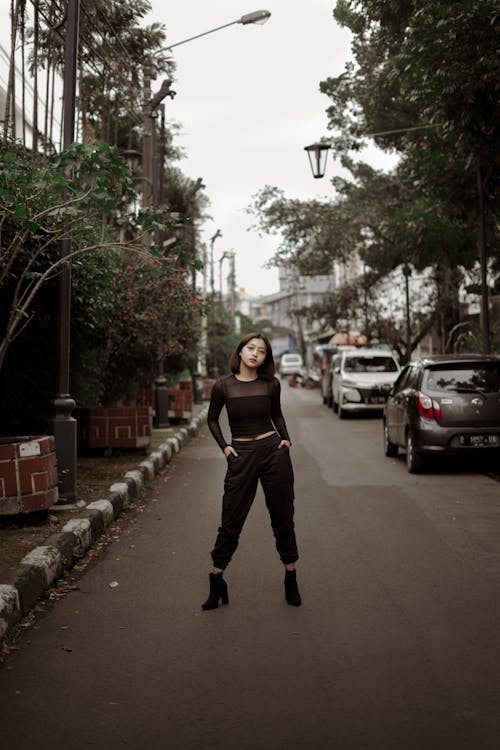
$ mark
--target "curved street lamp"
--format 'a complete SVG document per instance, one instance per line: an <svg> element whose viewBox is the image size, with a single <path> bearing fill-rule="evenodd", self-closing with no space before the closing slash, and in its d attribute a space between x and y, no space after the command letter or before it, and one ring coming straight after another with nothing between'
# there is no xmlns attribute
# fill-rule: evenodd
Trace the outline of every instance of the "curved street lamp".
<svg viewBox="0 0 500 750"><path fill-rule="evenodd" d="M168 51L178 46L228 27L236 24L240 24L244 25L253 24L261 25L267 22L272 14L266 10L259 10L243 15L238 19L228 23L209 30L183 40L160 49L158 52Z"/></svg>
<svg viewBox="0 0 500 750"><path fill-rule="evenodd" d="M176 95L170 88L172 82L168 79L163 81L162 87L155 96L151 96L152 65L147 64L145 68L145 104L143 110L143 151L144 155L143 170L146 180L152 186L148 192L143 192L143 204L156 206L158 202L157 176L158 172L156 140L156 126L155 121L156 111L165 97ZM163 369L164 365L162 360L159 365L159 372L155 382L155 398L156 426L165 427L169 425L168 412L168 393ZM180 41L158 50L156 54L165 51L171 51L173 48L235 24L263 24L270 18L271 14L268 10L259 10L244 15L234 21ZM211 241L211 271L212 305L214 304L214 274L213 243L217 237L222 236L219 229ZM217 362L214 354L214 372L217 373ZM212 316L212 339L214 339L214 320Z"/></svg>

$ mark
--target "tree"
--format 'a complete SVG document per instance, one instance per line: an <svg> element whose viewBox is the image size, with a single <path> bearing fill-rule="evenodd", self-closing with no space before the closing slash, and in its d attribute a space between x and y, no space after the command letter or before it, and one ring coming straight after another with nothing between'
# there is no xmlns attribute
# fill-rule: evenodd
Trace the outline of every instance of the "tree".
<svg viewBox="0 0 500 750"><path fill-rule="evenodd" d="M120 272L112 283L115 303L113 322L107 326L102 336L109 354L101 385L102 395L101 402L107 405L123 401L135 402L138 387L149 387L158 371L159 362L175 356L181 364L189 365L188 356L191 351L195 351L200 332L199 322L203 306L201 299L186 278L186 270L179 262L179 254L167 253L159 263L156 255L149 258L136 255L129 257Z"/></svg>
<svg viewBox="0 0 500 750"><path fill-rule="evenodd" d="M353 50L357 65L349 64L341 76L325 80L319 87L333 101L327 111L335 149L359 149L367 133L393 131L374 138L380 148L396 150L402 157L400 172L405 185L420 197L413 217L422 227L425 236L433 212L438 215L437 230L442 220L454 225L469 244L469 267L477 255L477 168L481 167L484 192L488 249L498 273L499 251L497 235L500 124L497 115L497 104L500 94L500 63L498 57L498 7L490 0L469 0L458 5L450 0L416 2L408 1L340 0L335 7L335 18L354 33ZM462 264L462 247L453 264Z"/></svg>
<svg viewBox="0 0 500 750"><path fill-rule="evenodd" d="M349 179L333 179L335 194L329 203L290 201L277 188L265 187L256 197L252 208L262 231L280 233L282 242L273 262L293 265L301 274L329 272L333 262L344 264L350 256L359 258L365 269L358 282L340 291L326 303L330 322L336 318L336 309L363 311L367 327L381 324L374 307L372 319L366 317L369 296L388 274L400 268L430 269L429 281L435 284L434 307L413 333L413 345L436 318L442 319L444 331L453 331L459 319L459 290L466 272L477 268L478 221L477 216L476 169L481 165L486 209L486 234L492 269L500 270L497 234L498 200L498 145L500 132L494 104L500 92L499 62L496 56L498 15L492 1L469 0L458 8L455 3L363 0L338 0L334 17L352 31L355 63L348 63L342 75L324 80L319 87L332 101L327 111L334 149L350 172ZM383 174L351 158L367 141L366 134L374 132L379 147L399 152L399 165L389 174ZM372 286L365 290L368 270ZM445 336L449 346L453 346L453 337Z"/></svg>
<svg viewBox="0 0 500 750"><path fill-rule="evenodd" d="M160 352L170 351L169 361L181 362L192 356L182 349L186 342L195 348L200 321L200 305L193 285L184 282L194 271L197 220L203 218L204 199L197 193L201 185L179 175L170 185L168 172L162 205L147 213L133 210L137 203L130 175L117 150L140 147L143 99L142 65L152 55L158 72L173 70L173 62L166 56L155 53L165 43L165 30L158 24L139 26L151 5L145 0L90 0L81 7L79 50L79 115L84 143L58 156L57 134L52 131L55 113L54 82L62 71L64 44L63 10L51 0L35 3L31 23L23 1L12 3L13 50L25 38L28 47L21 60L23 81L27 64L38 94L45 88L45 126L34 107L33 154L4 139L0 155L0 190L2 194L0 280L0 372L10 394L6 409L17 396L25 413L28 393L31 408L37 396L52 398L56 379L50 367L56 358L53 321L57 316L56 278L64 262L72 263L72 393L81 401L121 399L152 372ZM122 325L127 312L116 278L127 279L129 296L139 299L157 341L151 349L144 341L146 322L139 316ZM119 371L120 378L112 376L113 358L124 361L123 350L132 344L137 348L136 373ZM154 327L151 282L160 280L163 299L170 300L166 309L157 301L159 326ZM153 230L169 249L169 254L159 247L143 248L141 240L145 232ZM59 242L71 232L74 253L63 261L59 256ZM12 86L5 126L10 133L18 91ZM165 152L171 159L180 156L172 140L172 132L165 132ZM44 364L43 372L33 364L33 351ZM40 141L44 151L43 159L37 152ZM173 313L174 307L184 312L180 317ZM10 71L14 77L14 51ZM2 411L3 429L8 424Z"/></svg>
<svg viewBox="0 0 500 750"><path fill-rule="evenodd" d="M143 249L141 233L155 225L170 232L179 224L180 217L167 211L153 216L130 213L128 209L133 192L128 170L116 150L104 145L85 146L77 145L43 165L40 156L12 144L2 143L0 147L0 191L3 206L0 216L0 373L12 343L22 336L28 345L25 359L22 349L16 346L16 360L27 362L22 377L30 373L33 348L40 350L40 359L50 364L56 353L42 355L45 338L52 341L56 311L53 284L63 263L71 262L73 266L73 296L72 326L75 333L73 351L77 396L108 403L116 398L121 400L155 371L160 343L169 352L182 353L188 345L195 345L199 323L199 301L191 285L186 282L186 262L181 244L173 244L167 254L160 248ZM60 242L70 231L73 239L73 253L63 260L59 254ZM122 242L119 237L131 222L134 227L134 241ZM133 363L138 371L123 367L123 362ZM31 326L38 335L25 337ZM63 188L69 192L67 201L61 198ZM4 382L12 382L9 367ZM22 392L18 376L14 389ZM42 390L38 374L36 392ZM154 341L154 352L149 341Z"/></svg>

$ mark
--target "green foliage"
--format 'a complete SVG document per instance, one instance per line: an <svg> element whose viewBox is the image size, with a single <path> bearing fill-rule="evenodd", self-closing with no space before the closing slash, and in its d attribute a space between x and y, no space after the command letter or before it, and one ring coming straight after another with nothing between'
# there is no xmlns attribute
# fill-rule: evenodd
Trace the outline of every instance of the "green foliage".
<svg viewBox="0 0 500 750"><path fill-rule="evenodd" d="M0 141L0 390L8 396L0 406L1 429L40 429L49 412L57 381L58 276L62 268L71 264L71 392L81 404L133 400L138 385L150 385L160 357L176 369L195 368L202 306L188 279L193 280L200 261L196 259L196 220L202 219L206 201L195 193L203 186L170 169L165 175L164 206L137 212L134 182L117 149L141 148L145 63L152 57L155 71L172 73L175 66L170 56L157 51L165 45L165 30L160 24L140 25L152 8L148 0L89 0L81 10L79 33L79 112L85 145L75 144L63 154L40 155L11 142ZM60 10L51 2L40 0L31 16L35 29L26 28L27 60L36 86L34 63L49 76L62 72L64 57L64 33L60 33ZM165 133L165 151L169 159L180 157L172 139L175 126ZM50 152L52 127L46 122L43 148ZM21 2L17 15L28 28L31 21ZM159 245L166 240L171 254L167 255ZM61 242L64 246L69 255L61 259ZM159 246L148 246L153 237ZM49 120L55 106L51 102Z"/></svg>
<svg viewBox="0 0 500 750"><path fill-rule="evenodd" d="M361 260L365 272L311 312L334 327L338 320L363 320L366 332L375 335L387 321L397 330L389 310L380 316L380 304L369 302L386 276L409 264L417 270L431 268L430 282L436 285L433 310L414 316L413 337L416 342L438 316L444 329L452 331L459 318L458 292L465 271L477 268L478 218L477 164L481 164L485 217L485 231L491 271L496 271L500 287L500 250L498 240L498 147L500 131L496 105L500 96L500 64L498 56L498 10L491 0L468 0L464 3L397 0L338 0L334 13L336 21L352 30L354 62L347 63L342 75L322 81L320 88L330 99L328 116L332 148L351 175L332 180L336 192L329 202L289 200L279 189L265 186L255 198L250 212L255 214L260 231L279 234L281 242L273 263L292 267L302 275L330 273L333 263L351 269ZM366 144L369 132L382 149L399 152L398 166L388 175L350 158ZM368 273L372 287L363 288Z"/></svg>
<svg viewBox="0 0 500 750"><path fill-rule="evenodd" d="M195 350L200 331L200 317L203 311L202 301L186 278L186 269L177 264L177 255L170 253L161 259L130 256L111 284L114 301L114 315L105 332L104 340L109 353L107 366L103 380L103 401L108 404L131 399L134 403L137 387L150 385L157 373L159 361L174 357L182 357ZM132 387L127 393L127 388L131 383Z"/></svg>
<svg viewBox="0 0 500 750"><path fill-rule="evenodd" d="M0 216L0 290L1 294L0 337L0 369L10 344L29 320L35 298L44 284L59 272L65 260L59 254L61 240L72 238L74 255L78 255L92 247L105 247L116 242L112 224L118 219L118 210L124 211L133 193L128 178L128 171L116 150L103 145L75 145L65 153L53 157L47 164L42 163L39 156L31 154L20 146L7 142L0 142L0 189L3 201Z"/></svg>
<svg viewBox="0 0 500 750"><path fill-rule="evenodd" d="M187 279L190 260L182 244L172 245L168 254L160 247L143 248L140 232L156 230L170 234L183 223L179 214L147 211L134 215L129 210L130 199L134 196L128 170L116 150L104 145L76 145L47 164L18 146L4 143L0 146L0 184L4 201L0 224L2 234L0 280L0 354L3 361L12 342L22 333L24 338L30 326L42 339L54 331L57 274L62 265L60 254L60 240L72 235L72 251L68 258L72 268L72 392L81 403L92 404L134 400L138 386L150 385L161 358L185 356L197 343L203 306ZM23 351L16 341L15 356L19 362ZM128 234L133 238L125 243L118 238ZM52 349L49 361L54 361L55 353Z"/></svg>
<svg viewBox="0 0 500 750"><path fill-rule="evenodd" d="M448 213L450 223L461 226L469 241L476 225L477 201L476 169L478 162L483 170L486 225L490 256L498 257L497 227L500 126L497 109L500 92L500 61L498 55L498 28L500 17L497 5L490 0L468 0L464 2L380 2L373 0L342 0L336 7L336 19L354 32L353 49L357 65L347 64L343 75L323 81L320 88L333 100L328 113L334 148L343 154L346 149L360 149L366 133L404 130L374 137L379 146L387 150L396 149L401 155L401 172L405 185L430 203L438 202L440 214Z"/></svg>

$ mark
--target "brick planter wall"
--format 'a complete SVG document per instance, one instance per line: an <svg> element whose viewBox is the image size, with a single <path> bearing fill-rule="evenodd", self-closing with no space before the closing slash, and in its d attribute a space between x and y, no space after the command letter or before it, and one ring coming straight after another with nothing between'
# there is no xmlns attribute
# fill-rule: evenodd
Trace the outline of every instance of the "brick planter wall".
<svg viewBox="0 0 500 750"><path fill-rule="evenodd" d="M172 388L168 389L168 417L174 419L191 419L193 410L193 396L192 389L188 387L182 387L182 383L180 388Z"/></svg>
<svg viewBox="0 0 500 750"><path fill-rule="evenodd" d="M45 436L37 437L22 437L0 438L0 515L7 515L32 512L50 508L58 501L58 477L54 436Z"/></svg>
<svg viewBox="0 0 500 750"><path fill-rule="evenodd" d="M212 389L215 382L215 380L210 378L203 378L202 384L203 394L203 400L210 400L211 394Z"/></svg>
<svg viewBox="0 0 500 750"><path fill-rule="evenodd" d="M78 428L78 450L88 450L104 448L140 448L149 446L152 434L152 409L148 406L131 407L85 408L77 409L76 414Z"/></svg>

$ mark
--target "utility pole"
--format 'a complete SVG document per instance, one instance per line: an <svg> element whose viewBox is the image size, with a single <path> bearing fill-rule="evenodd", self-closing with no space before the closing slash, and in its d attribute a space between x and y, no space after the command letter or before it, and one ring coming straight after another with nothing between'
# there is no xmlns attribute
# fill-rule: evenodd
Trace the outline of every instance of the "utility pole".
<svg viewBox="0 0 500 750"><path fill-rule="evenodd" d="M490 350L489 333L490 329L489 322L489 298L487 278L487 258L485 236L484 195L482 170L480 157L478 157L477 164L477 180L478 202L478 237L481 283L481 319L482 341L483 354L489 354Z"/></svg>
<svg viewBox="0 0 500 750"><path fill-rule="evenodd" d="M150 59L143 66L144 91L143 108L143 126L142 149L142 176L143 180L142 191L142 203L143 207L151 207L153 200L152 149L153 125L153 109L151 103L151 82L156 76L155 69Z"/></svg>
<svg viewBox="0 0 500 750"><path fill-rule="evenodd" d="M174 97L175 93L170 88L172 83L171 79L165 79L159 91L152 97L151 82L156 76L152 61L145 62L143 71L144 81L143 120L143 168L142 172L143 184L143 208L151 207L155 209L163 198L164 138L164 110L162 106L162 129L160 142L162 146L160 159L158 152L156 120L161 103L167 95ZM164 357L163 344L160 340L158 344L158 368L155 380L155 427L160 428L165 428L169 426L168 409L168 391L164 368ZM161 244L161 235L159 230L155 228L154 237L155 244ZM149 246L151 238L148 232L144 240L145 245Z"/></svg>
<svg viewBox="0 0 500 750"><path fill-rule="evenodd" d="M216 349L215 322L215 290L214 267L214 243L217 238L223 236L219 228L210 240L211 247L210 262L210 275L211 297L211 313L210 340L212 348L213 365L212 366L212 376L217 379L218 375L218 367Z"/></svg>
<svg viewBox="0 0 500 750"><path fill-rule="evenodd" d="M235 328L236 298L236 284L235 261L235 253L233 249L230 253L230 273L228 278L229 286L229 299L231 319L233 325L233 329Z"/></svg>

